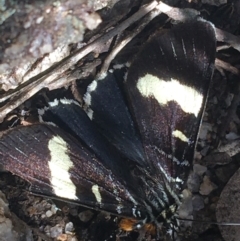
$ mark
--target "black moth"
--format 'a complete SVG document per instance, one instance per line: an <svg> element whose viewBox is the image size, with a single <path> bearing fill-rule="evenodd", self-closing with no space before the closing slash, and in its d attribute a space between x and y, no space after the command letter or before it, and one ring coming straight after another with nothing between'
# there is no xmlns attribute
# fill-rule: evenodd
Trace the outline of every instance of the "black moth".
<svg viewBox="0 0 240 241"><path fill-rule="evenodd" d="M0 160L5 170L9 171L28 181L31 185L30 191L41 195L58 198L98 210L103 210L116 215L136 220L131 222L131 227L127 227L128 221L122 222L121 227L127 230L138 229L151 222L158 229L157 238L160 238L163 232L168 232L172 239L174 231L178 231L177 211L181 203L181 192L185 185L191 167L197 136L203 113L214 66L216 44L214 27L210 22L200 20L187 23L179 24L170 31L161 32L153 36L144 46L131 65L124 83L124 96L115 79L114 74L110 73L98 80L93 81L84 97L87 107L86 114L76 102L67 100L54 101L41 113L43 118L54 120L55 125L41 123L28 126L22 126L6 131L1 135L0 144Z"/></svg>

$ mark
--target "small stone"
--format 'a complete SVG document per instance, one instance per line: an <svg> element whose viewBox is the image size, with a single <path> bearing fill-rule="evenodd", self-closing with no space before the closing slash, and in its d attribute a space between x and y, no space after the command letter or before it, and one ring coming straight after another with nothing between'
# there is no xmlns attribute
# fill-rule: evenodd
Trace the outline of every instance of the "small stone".
<svg viewBox="0 0 240 241"><path fill-rule="evenodd" d="M182 192L183 199L186 199L192 197L192 194L188 189L184 189Z"/></svg>
<svg viewBox="0 0 240 241"><path fill-rule="evenodd" d="M226 136L225 136L227 140L235 140L239 138L240 136L233 132L228 132L230 133L226 134Z"/></svg>
<svg viewBox="0 0 240 241"><path fill-rule="evenodd" d="M186 218L190 216L191 215L192 215L193 208L192 203L192 194L189 189L184 189L182 192L183 197L182 199L182 203L180 207L178 212L180 217L182 218Z"/></svg>
<svg viewBox="0 0 240 241"><path fill-rule="evenodd" d="M206 140L207 138L207 136L208 132L212 131L212 125L210 123L204 122L203 122L201 126L200 132L199 134L199 138L203 140Z"/></svg>
<svg viewBox="0 0 240 241"><path fill-rule="evenodd" d="M35 207L31 206L27 208L27 212L28 212L30 217L31 217L37 213L37 211Z"/></svg>
<svg viewBox="0 0 240 241"><path fill-rule="evenodd" d="M76 237L68 234L62 234L57 237L57 241L78 241Z"/></svg>
<svg viewBox="0 0 240 241"><path fill-rule="evenodd" d="M224 152L228 154L231 157L239 153L240 151L240 141L239 139L237 140L231 141L224 145L220 145L222 146L218 147L218 151L220 152Z"/></svg>
<svg viewBox="0 0 240 241"><path fill-rule="evenodd" d="M78 241L76 237L72 237L70 241Z"/></svg>
<svg viewBox="0 0 240 241"><path fill-rule="evenodd" d="M50 237L52 238L56 238L60 235L62 234L62 227L59 225L57 225L51 228L50 229Z"/></svg>
<svg viewBox="0 0 240 241"><path fill-rule="evenodd" d="M58 241L68 241L68 237L67 234L60 234L57 238Z"/></svg>
<svg viewBox="0 0 240 241"><path fill-rule="evenodd" d="M71 208L67 211L73 216L78 216L78 212L77 208L73 207L75 208Z"/></svg>
<svg viewBox="0 0 240 241"><path fill-rule="evenodd" d="M223 165L227 164L232 161L231 157L225 152L214 152L210 154L205 157L204 158L202 161L205 165L214 165L212 166L219 165Z"/></svg>
<svg viewBox="0 0 240 241"><path fill-rule="evenodd" d="M47 225L46 227L45 225L44 232L47 236L50 236L50 232L51 226Z"/></svg>
<svg viewBox="0 0 240 241"><path fill-rule="evenodd" d="M215 173L217 177L218 177L220 181L221 179L221 182L226 183L230 178L236 171L236 170L238 167L233 163L229 164L226 168L226 166L220 166L215 169Z"/></svg>
<svg viewBox="0 0 240 241"><path fill-rule="evenodd" d="M72 222L68 222L65 227L65 233L72 233L74 231L74 227Z"/></svg>
<svg viewBox="0 0 240 241"><path fill-rule="evenodd" d="M51 212L54 214L56 214L59 209L58 207L57 209L57 206L53 204L51 207Z"/></svg>
<svg viewBox="0 0 240 241"><path fill-rule="evenodd" d="M102 21L101 16L100 18L99 14L95 13L90 13L89 16L87 16L85 20L86 20L85 23L86 27L90 30L92 30L96 28Z"/></svg>
<svg viewBox="0 0 240 241"><path fill-rule="evenodd" d="M203 166L199 164L195 164L193 167L194 172L198 175L201 176L207 171L207 167Z"/></svg>
<svg viewBox="0 0 240 241"><path fill-rule="evenodd" d="M79 216L78 214L79 218L82 222L86 222L90 221L90 220L93 216L93 212L89 210L85 210L87 211L84 211L80 213L79 212Z"/></svg>
<svg viewBox="0 0 240 241"><path fill-rule="evenodd" d="M208 152L210 147L209 146L205 146L201 151L202 152L200 152L202 156L206 156Z"/></svg>
<svg viewBox="0 0 240 241"><path fill-rule="evenodd" d="M195 173L191 173L188 179L187 184L189 190L193 193L197 192L199 191L200 183L200 177Z"/></svg>
<svg viewBox="0 0 240 241"><path fill-rule="evenodd" d="M202 157L201 153L196 150L194 155L194 159L195 161L199 161L203 158Z"/></svg>
<svg viewBox="0 0 240 241"><path fill-rule="evenodd" d="M198 211L204 208L204 201L203 197L202 197L199 195L195 195L194 197L193 195L192 201L193 209L196 211Z"/></svg>
<svg viewBox="0 0 240 241"><path fill-rule="evenodd" d="M52 211L48 210L46 213L46 215L48 218L52 216L53 215Z"/></svg>
<svg viewBox="0 0 240 241"><path fill-rule="evenodd" d="M209 195L213 190L217 188L217 186L213 183L211 181L209 177L208 176L204 176L202 184L200 186L200 191L199 191L201 195Z"/></svg>

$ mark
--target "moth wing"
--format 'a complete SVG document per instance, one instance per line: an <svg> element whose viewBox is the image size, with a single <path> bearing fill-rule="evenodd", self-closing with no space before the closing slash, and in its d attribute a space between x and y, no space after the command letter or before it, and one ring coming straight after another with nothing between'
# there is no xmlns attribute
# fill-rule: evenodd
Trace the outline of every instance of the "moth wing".
<svg viewBox="0 0 240 241"><path fill-rule="evenodd" d="M111 170L106 168L97 157L74 138L58 128L50 125L42 124L18 127L7 131L3 133L0 139L0 161L3 168L20 177L27 181L31 184L30 189L33 193L60 199L75 203L95 209L100 208L111 213L131 217L135 214L133 210L141 210L141 215L144 215L144 208L138 203L137 199L116 177ZM138 208L133 209L134 206Z"/></svg>
<svg viewBox="0 0 240 241"><path fill-rule="evenodd" d="M210 23L203 20L181 24L168 31L154 35L142 49L130 67L126 82L126 87L133 116L140 132L146 156L145 165L149 168L151 175L164 183L168 182L181 184L185 180L192 162L195 145L209 88L210 82L213 75L216 45L214 26Z"/></svg>

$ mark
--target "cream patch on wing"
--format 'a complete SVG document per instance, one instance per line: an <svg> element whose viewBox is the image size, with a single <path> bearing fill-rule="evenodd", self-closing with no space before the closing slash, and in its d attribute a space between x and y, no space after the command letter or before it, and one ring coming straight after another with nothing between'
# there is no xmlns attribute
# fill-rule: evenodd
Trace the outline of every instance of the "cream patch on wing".
<svg viewBox="0 0 240 241"><path fill-rule="evenodd" d="M54 136L53 138L49 140L48 146L50 153L51 159L48 163L51 174L51 181L52 187L56 195L60 197L71 199L78 199L76 196L76 187L72 181L71 182L69 170L74 166L72 161L71 161L69 156L68 153L67 143L59 136Z"/></svg>
<svg viewBox="0 0 240 241"><path fill-rule="evenodd" d="M153 97L157 100L160 105L164 105L171 101L176 101L181 107L184 112L193 114L197 117L198 114L201 109L203 100L203 95L201 94L193 88L186 85L181 84L177 79L171 79L171 81L165 81L154 76L149 74L144 75L146 76L140 78L137 83L137 88L143 97Z"/></svg>
<svg viewBox="0 0 240 241"><path fill-rule="evenodd" d="M184 133L179 130L176 130L172 132L172 135L177 138L184 142L188 142L187 143L189 142L189 138L187 138L184 134Z"/></svg>
<svg viewBox="0 0 240 241"><path fill-rule="evenodd" d="M98 185L93 185L92 188L92 192L94 195L98 203L101 203L102 199L100 192L99 187Z"/></svg>

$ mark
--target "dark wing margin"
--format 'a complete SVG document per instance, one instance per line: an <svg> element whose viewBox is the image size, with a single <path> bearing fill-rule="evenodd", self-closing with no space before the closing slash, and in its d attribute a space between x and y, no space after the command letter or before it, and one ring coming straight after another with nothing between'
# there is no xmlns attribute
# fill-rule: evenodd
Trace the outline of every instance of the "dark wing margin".
<svg viewBox="0 0 240 241"><path fill-rule="evenodd" d="M33 193L77 203L80 205L96 209L101 209L117 215L127 216L131 217L135 215L137 219L145 216L145 210L130 191L116 177L111 170L106 168L96 156L75 139L57 127L50 125L40 124L18 127L7 131L3 133L0 139L0 162L4 169L22 178L31 184L30 189Z"/></svg>
<svg viewBox="0 0 240 241"><path fill-rule="evenodd" d="M216 48L215 30L212 24L203 20L199 20L194 22L179 24L169 31L159 33L153 36L142 49L131 65L128 74L126 82L126 89L128 93L130 109L140 132L146 156L146 164L150 169L150 173L157 178L161 182L165 180L171 183L176 182L180 184L184 182L191 166L197 137L211 80L213 74Z"/></svg>

